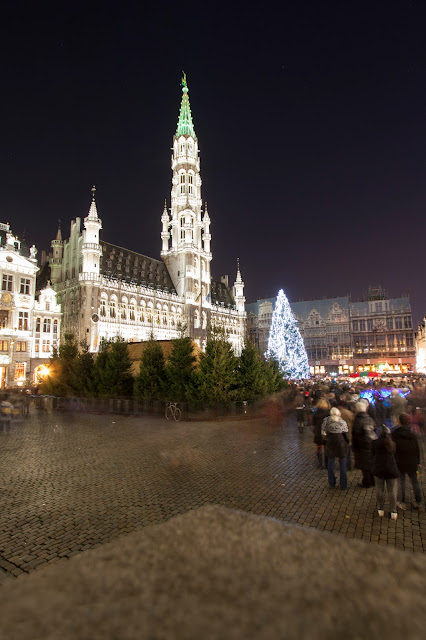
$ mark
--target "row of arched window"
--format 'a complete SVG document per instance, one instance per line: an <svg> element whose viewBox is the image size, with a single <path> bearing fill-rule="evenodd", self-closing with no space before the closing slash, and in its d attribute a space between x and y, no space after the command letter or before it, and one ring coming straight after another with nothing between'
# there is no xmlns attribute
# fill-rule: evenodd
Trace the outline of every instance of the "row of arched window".
<svg viewBox="0 0 426 640"><path fill-rule="evenodd" d="M123 298L120 302L115 294L109 297L103 293L100 300L99 311L100 318L136 322L161 325L166 326L170 325L175 326L181 322L182 314L182 309L173 305L162 304L151 301L140 300L139 305L134 298L131 299Z"/></svg>

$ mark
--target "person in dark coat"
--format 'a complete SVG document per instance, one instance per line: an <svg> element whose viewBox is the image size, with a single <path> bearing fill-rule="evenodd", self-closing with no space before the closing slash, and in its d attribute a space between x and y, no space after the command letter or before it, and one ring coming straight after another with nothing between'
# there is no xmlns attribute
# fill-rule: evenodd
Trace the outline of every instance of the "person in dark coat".
<svg viewBox="0 0 426 640"><path fill-rule="evenodd" d="M400 476L400 507L405 508L403 504L405 501L405 474L407 474L411 482L415 500L414 507L419 508L421 504L421 492L417 476L417 472L420 464L420 453L418 441L416 435L410 430L410 418L408 414L404 413L399 415L398 426L394 430L392 434L392 438L395 443L396 447L395 457Z"/></svg>
<svg viewBox="0 0 426 640"><path fill-rule="evenodd" d="M376 494L378 513L379 517L384 517L384 489L386 484L387 491L390 504L391 519L397 520L397 498L399 473L394 454L396 448L394 443L390 436L391 434L390 429L384 425L380 426L378 439L372 442L373 460L372 472L375 478Z"/></svg>
<svg viewBox="0 0 426 640"><path fill-rule="evenodd" d="M375 485L374 476L371 471L372 455L372 442L376 439L375 430L375 424L373 420L367 413L368 405L368 400L362 399L355 404L355 417L352 428L352 445L355 461L355 468L360 469L363 474L363 481L357 486L368 488Z"/></svg>
<svg viewBox="0 0 426 640"><path fill-rule="evenodd" d="M325 418L322 424L321 433L326 442L325 447L325 454L328 459L328 480L330 488L334 488L336 484L334 469L335 458L339 458L340 484L340 489L347 489L347 481L346 466L349 440L348 435L348 427L345 421L341 417L340 410L333 406L330 411L330 416Z"/></svg>
<svg viewBox="0 0 426 640"><path fill-rule="evenodd" d="M330 403L324 398L320 398L316 405L312 418L312 422L314 435L314 443L316 447L318 464L318 468L327 468L327 458L325 455L324 465L323 462L323 449L325 445L325 440L321 433L321 427L324 419L330 415Z"/></svg>

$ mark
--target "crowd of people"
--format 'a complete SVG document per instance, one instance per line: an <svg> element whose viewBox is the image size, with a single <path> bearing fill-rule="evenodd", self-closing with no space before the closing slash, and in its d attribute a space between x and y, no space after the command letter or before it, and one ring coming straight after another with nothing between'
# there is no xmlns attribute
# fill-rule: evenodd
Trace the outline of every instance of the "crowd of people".
<svg viewBox="0 0 426 640"><path fill-rule="evenodd" d="M379 517L384 517L385 489L390 503L390 518L396 521L399 509L406 510L406 475L410 480L414 497L413 505L417 510L423 504L419 480L421 468L419 437L425 434L425 421L422 407L416 406L416 389L392 389L385 401L378 390L374 399L361 396L363 390L335 384L331 387L323 384L316 384L293 388L290 393L300 431L302 424L312 426L318 466L327 470L329 488L336 488L335 463L339 462L340 490L347 490L347 471L354 467L362 472L362 480L358 486L363 489L376 488L377 509Z"/></svg>

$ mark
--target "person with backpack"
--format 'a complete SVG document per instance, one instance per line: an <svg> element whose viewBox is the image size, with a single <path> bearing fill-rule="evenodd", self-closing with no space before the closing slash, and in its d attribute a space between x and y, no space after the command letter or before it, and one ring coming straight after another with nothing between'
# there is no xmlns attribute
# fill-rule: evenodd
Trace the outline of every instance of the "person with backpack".
<svg viewBox="0 0 426 640"><path fill-rule="evenodd" d="M328 480L330 488L334 488L336 484L334 469L335 458L339 458L340 484L340 489L343 490L347 488L347 481L346 466L349 440L347 423L342 419L339 409L333 407L330 411L330 416L326 417L323 421L321 429L321 434L325 442L325 454L328 460Z"/></svg>

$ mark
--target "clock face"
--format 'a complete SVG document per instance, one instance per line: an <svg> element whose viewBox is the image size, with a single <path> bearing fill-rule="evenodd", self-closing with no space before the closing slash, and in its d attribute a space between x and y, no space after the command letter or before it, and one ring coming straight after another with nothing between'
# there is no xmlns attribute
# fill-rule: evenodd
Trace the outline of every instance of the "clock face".
<svg viewBox="0 0 426 640"><path fill-rule="evenodd" d="M1 299L2 303L6 304L10 304L12 300L12 297L10 293L4 293L1 295Z"/></svg>

